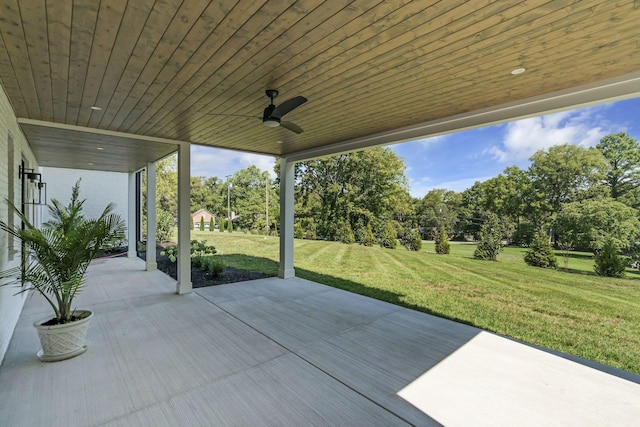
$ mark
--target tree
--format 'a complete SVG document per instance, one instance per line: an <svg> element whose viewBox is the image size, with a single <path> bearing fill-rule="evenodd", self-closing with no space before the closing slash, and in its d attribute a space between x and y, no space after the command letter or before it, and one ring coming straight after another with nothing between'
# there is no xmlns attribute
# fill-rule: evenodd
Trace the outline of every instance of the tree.
<svg viewBox="0 0 640 427"><path fill-rule="evenodd" d="M342 226L340 238L341 243L350 244L355 243L355 236L348 222L345 221Z"/></svg>
<svg viewBox="0 0 640 427"><path fill-rule="evenodd" d="M205 227L204 220L204 216L202 216L199 223L199 229L200 231L204 231Z"/></svg>
<svg viewBox="0 0 640 427"><path fill-rule="evenodd" d="M339 155L327 158L298 163L295 169L296 186L295 191L295 208L296 216L301 222L312 219L319 236L334 240L340 235L340 225L347 220L353 230L371 225L373 229L382 230L386 222L396 219L402 222L411 218L412 213L407 181L404 175L405 166L402 160L388 148L375 148L358 152Z"/></svg>
<svg viewBox="0 0 640 427"><path fill-rule="evenodd" d="M608 187L610 197L627 205L636 208L640 208L640 145L638 141L623 132L608 135L602 138L596 148L601 152L608 162L609 166L606 171L606 176L603 183Z"/></svg>
<svg viewBox="0 0 640 427"><path fill-rule="evenodd" d="M265 226L271 224L266 224L266 207L267 191L269 194L269 216L270 222L278 217L279 211L278 207L279 203L278 195L273 186L268 176L268 172L262 171L257 167L252 165L237 172L229 180L232 185L230 193L230 202L232 209L238 217L233 220L237 223L237 227L244 228L264 229ZM226 185L225 188L225 202L226 200Z"/></svg>
<svg viewBox="0 0 640 427"><path fill-rule="evenodd" d="M479 232L479 242L474 254L475 258L487 260L496 261L498 254L503 250L502 241L502 233L500 224L497 215L488 212Z"/></svg>
<svg viewBox="0 0 640 427"><path fill-rule="evenodd" d="M397 237L396 239L397 234L393 225L390 220L384 225L383 232L380 238L380 246L384 248L391 249L395 249L397 246Z"/></svg>
<svg viewBox="0 0 640 427"><path fill-rule="evenodd" d="M422 247L422 240L420 234L417 230L407 230L403 236L403 244L408 250L413 251L420 251Z"/></svg>
<svg viewBox="0 0 640 427"><path fill-rule="evenodd" d="M177 216L177 159L176 155L171 155L157 162L156 163L156 178L157 200L157 207L169 213L175 217Z"/></svg>
<svg viewBox="0 0 640 427"><path fill-rule="evenodd" d="M534 191L532 183L528 174L515 166L506 168L502 173L495 177L482 182L476 181L474 185L462 193L463 208L461 210L464 214L461 222L465 233L477 235L480 227L480 220L486 212L491 212L497 215L508 230L517 230L524 223L539 224L543 222L540 210L540 194ZM511 237L511 231L506 236Z"/></svg>
<svg viewBox="0 0 640 427"><path fill-rule="evenodd" d="M450 254L450 245L446 231L444 225L441 225L439 232L436 236L435 243L435 249L437 254Z"/></svg>
<svg viewBox="0 0 640 427"><path fill-rule="evenodd" d="M612 239L607 239L604 244L602 250L595 257L594 271L600 276L617 277L623 277L626 266L623 259L618 253L619 249Z"/></svg>
<svg viewBox="0 0 640 427"><path fill-rule="evenodd" d="M639 173L640 161L640 147L638 141L623 132L611 134L602 138L596 148L601 152L608 162L609 166L606 171L605 184L610 190L610 196L614 199L618 199L640 184L640 177Z"/></svg>
<svg viewBox="0 0 640 427"><path fill-rule="evenodd" d="M453 191L442 189L433 189L426 194L423 198L415 203L415 208L418 225L423 228L423 236L430 239L443 224L447 232L454 233L458 230L459 219L461 215L462 195Z"/></svg>
<svg viewBox="0 0 640 427"><path fill-rule="evenodd" d="M362 245L370 247L374 244L375 240L375 236L370 225L367 225L365 229L364 235L362 240L361 243Z"/></svg>
<svg viewBox="0 0 640 427"><path fill-rule="evenodd" d="M216 177L207 178L202 176L199 176L190 178L191 188L191 193L190 198L192 211L196 211L200 209L205 209L213 213L218 216L222 215L226 215L226 187L223 182L219 181Z"/></svg>
<svg viewBox="0 0 640 427"><path fill-rule="evenodd" d="M165 210L159 209L156 213L156 236L157 242L163 242L168 241L171 239L175 225L175 221L174 216ZM191 221L191 222L193 226L193 221ZM148 250L152 250L149 247Z"/></svg>
<svg viewBox="0 0 640 427"><path fill-rule="evenodd" d="M569 270L568 269L569 260L571 255L570 252L574 249L573 244L571 241L567 241L562 239L558 241L558 248L560 249L563 260L565 270Z"/></svg>
<svg viewBox="0 0 640 427"><path fill-rule="evenodd" d="M544 199L540 207L550 215L559 212L562 204L576 201L595 196L600 192L601 183L607 169L607 162L601 152L593 148L588 149L573 145L566 144L550 147L547 152L543 150L536 152L530 159L532 163L529 172L534 188Z"/></svg>
<svg viewBox="0 0 640 427"><path fill-rule="evenodd" d="M524 260L528 265L545 268L557 268L557 258L552 248L547 235L543 233L538 233L533 240L529 249L525 255Z"/></svg>
<svg viewBox="0 0 640 427"><path fill-rule="evenodd" d="M156 203L156 236L158 242L167 241L171 239L177 216L177 159L175 155L171 155L157 162L156 163L156 190L157 194ZM147 178L145 173L142 182L143 192L143 225L146 229L146 217L147 213L146 196ZM189 228L193 229L194 225L192 220Z"/></svg>
<svg viewBox="0 0 640 427"><path fill-rule="evenodd" d="M209 230L210 232L214 231L215 226L215 222L213 217L211 217L209 223Z"/></svg>
<svg viewBox="0 0 640 427"><path fill-rule="evenodd" d="M554 224L554 229L557 235L561 236L563 240L572 241L575 246L589 249L595 252L601 249L607 240L611 240L618 248L629 248L631 243L636 239L640 225L636 210L610 198L598 198L569 203L565 204L560 211Z"/></svg>

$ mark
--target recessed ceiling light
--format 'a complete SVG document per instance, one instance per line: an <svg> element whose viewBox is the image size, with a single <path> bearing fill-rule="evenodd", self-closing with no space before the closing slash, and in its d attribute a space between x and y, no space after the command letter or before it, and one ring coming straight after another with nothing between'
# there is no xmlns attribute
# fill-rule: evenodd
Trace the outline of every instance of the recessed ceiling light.
<svg viewBox="0 0 640 427"><path fill-rule="evenodd" d="M97 147L97 150L103 150L103 147Z"/></svg>
<svg viewBox="0 0 640 427"><path fill-rule="evenodd" d="M94 165L94 163L90 162L86 163L89 165Z"/></svg>
<svg viewBox="0 0 640 427"><path fill-rule="evenodd" d="M91 106L90 108L95 111L99 111L103 109L102 108L98 106Z"/></svg>
<svg viewBox="0 0 640 427"><path fill-rule="evenodd" d="M282 144L285 142L283 141L280 140L276 141L278 144Z"/></svg>
<svg viewBox="0 0 640 427"><path fill-rule="evenodd" d="M516 75L524 73L526 70L526 69L521 67L513 70L511 72L512 75Z"/></svg>

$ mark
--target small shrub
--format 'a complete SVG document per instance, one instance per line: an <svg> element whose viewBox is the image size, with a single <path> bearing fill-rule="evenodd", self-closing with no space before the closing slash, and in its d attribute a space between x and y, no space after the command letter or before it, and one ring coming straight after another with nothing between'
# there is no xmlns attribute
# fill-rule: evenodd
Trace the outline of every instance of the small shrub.
<svg viewBox="0 0 640 427"><path fill-rule="evenodd" d="M503 250L502 241L502 234L498 218L495 214L490 213L487 216L479 232L479 242L474 253L474 258L494 261L497 259L497 255Z"/></svg>
<svg viewBox="0 0 640 427"><path fill-rule="evenodd" d="M304 235L304 239L311 240L316 240L317 235L316 232L316 228L312 223L306 231L305 229Z"/></svg>
<svg viewBox="0 0 640 427"><path fill-rule="evenodd" d="M370 225L367 225L362 242L361 243L362 245L370 247L375 243L375 236Z"/></svg>
<svg viewBox="0 0 640 427"><path fill-rule="evenodd" d="M535 236L530 245L529 249L524 256L524 261L529 265L544 268L557 268L557 259L550 244L547 236L543 233L540 233Z"/></svg>
<svg viewBox="0 0 640 427"><path fill-rule="evenodd" d="M156 213L156 237L158 242L165 242L171 239L171 235L172 235L175 224L175 219L172 214L161 209L158 209Z"/></svg>
<svg viewBox="0 0 640 427"><path fill-rule="evenodd" d="M203 258L202 264L202 268L205 269L211 273L213 277L219 277L222 273L225 267L224 263L219 257L213 256L208 256Z"/></svg>
<svg viewBox="0 0 640 427"><path fill-rule="evenodd" d="M190 240L190 253L192 258L197 257L203 257L215 254L218 252L213 245L207 245L207 242L204 240L199 241L197 240Z"/></svg>
<svg viewBox="0 0 640 427"><path fill-rule="evenodd" d="M161 250L161 255L166 256L168 257L171 262L175 262L177 261L178 253L178 246L176 245L168 245L162 252Z"/></svg>
<svg viewBox="0 0 640 427"><path fill-rule="evenodd" d="M352 229L348 222L344 222L343 225L341 229L340 238L341 242L347 244L351 244L355 243L355 236Z"/></svg>
<svg viewBox="0 0 640 427"><path fill-rule="evenodd" d="M227 223L227 231L230 233L234 232L233 231L233 224L232 220L228 220Z"/></svg>
<svg viewBox="0 0 640 427"><path fill-rule="evenodd" d="M600 252L595 257L595 262L594 269L597 274L601 276L614 277L623 277L626 266L623 257L618 254L618 249L613 240L607 238Z"/></svg>
<svg viewBox="0 0 640 427"><path fill-rule="evenodd" d="M212 232L214 231L215 225L214 219L215 218L211 217L209 223L209 231Z"/></svg>
<svg viewBox="0 0 640 427"><path fill-rule="evenodd" d="M298 239L303 239L305 233L303 228L301 224L297 223L295 223L294 226L294 237Z"/></svg>
<svg viewBox="0 0 640 427"><path fill-rule="evenodd" d="M435 235L435 249L437 254L450 254L450 243L444 225L442 225L439 232Z"/></svg>
<svg viewBox="0 0 640 427"><path fill-rule="evenodd" d="M410 230L404 234L404 245L408 250L413 251L420 251L422 247L422 241L421 236L418 230Z"/></svg>
<svg viewBox="0 0 640 427"><path fill-rule="evenodd" d="M380 246L384 248L391 249L395 249L398 243L396 237L397 233L391 222L387 222L383 234L380 239Z"/></svg>
<svg viewBox="0 0 640 427"><path fill-rule="evenodd" d="M205 227L204 222L204 217L202 216L199 223L199 229L200 231L204 231Z"/></svg>

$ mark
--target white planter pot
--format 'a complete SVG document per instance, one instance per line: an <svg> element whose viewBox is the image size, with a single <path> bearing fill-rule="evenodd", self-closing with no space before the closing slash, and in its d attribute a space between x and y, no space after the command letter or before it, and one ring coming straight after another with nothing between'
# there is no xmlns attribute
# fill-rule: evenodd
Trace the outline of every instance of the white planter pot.
<svg viewBox="0 0 640 427"><path fill-rule="evenodd" d="M86 336L90 321L93 316L93 312L86 310L76 310L75 316L83 316L82 319L66 324L52 325L48 326L42 325L51 319L50 317L34 323L34 327L37 329L42 348L37 354L40 360L44 362L50 362L68 359L84 353L87 349L86 340Z"/></svg>

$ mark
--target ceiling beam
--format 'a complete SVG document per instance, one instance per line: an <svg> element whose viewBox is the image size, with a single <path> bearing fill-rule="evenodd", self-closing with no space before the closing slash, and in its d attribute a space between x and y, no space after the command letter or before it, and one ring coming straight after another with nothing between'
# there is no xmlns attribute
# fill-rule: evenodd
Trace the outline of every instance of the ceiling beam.
<svg viewBox="0 0 640 427"><path fill-rule="evenodd" d="M409 126L398 129L297 152L284 156L288 161L297 162L378 146L417 140L467 130L533 117L620 100L640 97L640 72L633 73L583 86L542 95L515 102Z"/></svg>
<svg viewBox="0 0 640 427"><path fill-rule="evenodd" d="M82 126L72 125L25 118L17 118L17 122L20 124L37 126L70 131L81 132L109 137L118 138L135 139L147 142L178 145L187 144L191 143L187 141L176 140L129 133L100 129Z"/></svg>

